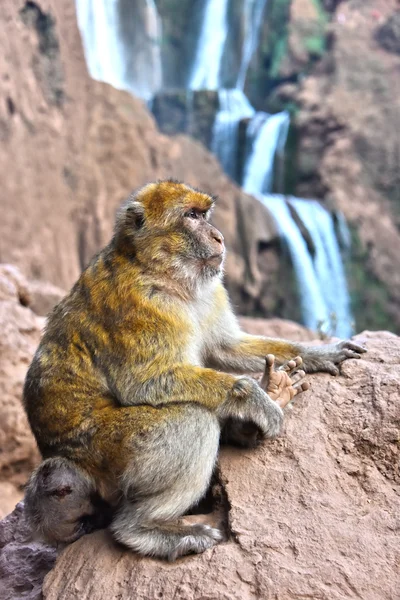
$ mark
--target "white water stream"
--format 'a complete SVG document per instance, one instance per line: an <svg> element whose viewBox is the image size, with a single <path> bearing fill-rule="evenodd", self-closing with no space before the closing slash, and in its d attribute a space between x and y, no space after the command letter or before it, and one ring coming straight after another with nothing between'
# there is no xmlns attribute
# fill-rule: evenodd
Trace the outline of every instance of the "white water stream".
<svg viewBox="0 0 400 600"><path fill-rule="evenodd" d="M194 90L203 89L216 90L220 88L220 78L221 61L228 32L227 9L229 4L229 0L206 0L202 27L200 32L195 59L189 84L189 88Z"/></svg>
<svg viewBox="0 0 400 600"><path fill-rule="evenodd" d="M219 159L224 171L235 180L237 169L238 132L240 121L245 118L251 118L255 113L255 111L242 91L234 88L235 89L223 89L219 90L219 99L220 109L216 116L213 129L212 143L211 150Z"/></svg>
<svg viewBox="0 0 400 600"><path fill-rule="evenodd" d="M124 89L148 101L162 85L161 54L160 50L161 26L154 0L137 0L140 9L135 20L126 21L125 15L120 13L122 3L118 0L75 0L76 4L78 23L82 36L86 59L90 75L94 79L107 82L117 89Z"/></svg>
<svg viewBox="0 0 400 600"><path fill-rule="evenodd" d="M249 124L247 131L248 140L252 140L252 146L245 166L243 182L244 189L249 193L253 194L268 193L272 191L274 162L276 153L283 154L286 142L290 120L289 114L285 112L281 112L274 115L269 115L265 113L257 113L255 117Z"/></svg>
<svg viewBox="0 0 400 600"><path fill-rule="evenodd" d="M242 58L237 80L236 88L243 90L250 62L258 44L259 34L264 10L267 0L244 0L244 6L243 10L244 14L244 20L245 32L244 41L242 49Z"/></svg>

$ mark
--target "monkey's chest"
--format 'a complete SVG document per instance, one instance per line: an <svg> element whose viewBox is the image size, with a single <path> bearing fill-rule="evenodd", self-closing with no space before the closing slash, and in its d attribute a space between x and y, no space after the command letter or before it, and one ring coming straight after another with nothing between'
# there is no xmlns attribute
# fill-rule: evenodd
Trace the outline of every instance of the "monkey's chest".
<svg viewBox="0 0 400 600"><path fill-rule="evenodd" d="M201 310L197 309L189 312L187 321L188 327L188 334L187 339L184 344L184 361L195 366L204 366L205 360L209 350L213 343L213 334L210 325L210 310L208 306L204 307L200 306Z"/></svg>

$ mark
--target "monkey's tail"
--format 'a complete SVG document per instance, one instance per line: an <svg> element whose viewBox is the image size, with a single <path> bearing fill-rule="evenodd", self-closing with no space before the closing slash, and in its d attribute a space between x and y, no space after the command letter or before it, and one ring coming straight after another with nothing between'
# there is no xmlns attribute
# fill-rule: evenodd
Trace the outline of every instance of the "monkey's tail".
<svg viewBox="0 0 400 600"><path fill-rule="evenodd" d="M25 497L25 517L34 535L51 543L68 542L74 541L84 534L106 525L110 519L107 509L108 505L97 496L92 480L70 461L62 457L53 457L43 461L32 474L26 488Z"/></svg>

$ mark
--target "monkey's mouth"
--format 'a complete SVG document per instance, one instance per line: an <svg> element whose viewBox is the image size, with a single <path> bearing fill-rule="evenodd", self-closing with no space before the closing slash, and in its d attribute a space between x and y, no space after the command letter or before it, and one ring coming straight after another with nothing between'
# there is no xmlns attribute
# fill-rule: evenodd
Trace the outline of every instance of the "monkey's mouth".
<svg viewBox="0 0 400 600"><path fill-rule="evenodd" d="M205 260L206 265L219 266L222 264L224 257L224 252L220 252L222 253L217 253L212 255L206 259Z"/></svg>

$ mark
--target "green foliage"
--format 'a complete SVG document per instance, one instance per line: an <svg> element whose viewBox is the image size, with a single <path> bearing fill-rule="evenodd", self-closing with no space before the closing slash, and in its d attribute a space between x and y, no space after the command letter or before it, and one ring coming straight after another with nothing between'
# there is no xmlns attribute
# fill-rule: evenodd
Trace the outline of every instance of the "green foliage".
<svg viewBox="0 0 400 600"><path fill-rule="evenodd" d="M269 8L267 18L269 26L267 38L265 42L264 51L269 58L269 77L273 79L278 78L282 61L287 52L288 29L288 25L291 0L276 0L269 4Z"/></svg>
<svg viewBox="0 0 400 600"><path fill-rule="evenodd" d="M316 35L314 36L310 36L304 39L304 44L310 56L321 57L325 51L326 47L325 41L325 37L321 35L321 36Z"/></svg>
<svg viewBox="0 0 400 600"><path fill-rule="evenodd" d="M287 34L281 38L277 40L272 55L271 59L271 63L269 71L269 76L274 79L278 78L282 61L285 56L287 52Z"/></svg>
<svg viewBox="0 0 400 600"><path fill-rule="evenodd" d="M349 285L349 290L351 298L352 309L355 319L356 331L361 331L365 329L370 329L374 330L387 329L399 333L390 314L389 309L392 302L389 291L381 281L371 271L369 267L369 256L368 249L364 247L355 228L350 226L352 242L351 254L345 262Z"/></svg>

